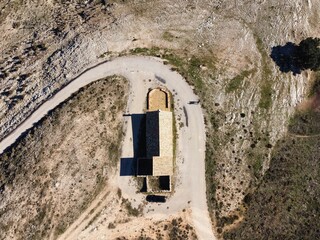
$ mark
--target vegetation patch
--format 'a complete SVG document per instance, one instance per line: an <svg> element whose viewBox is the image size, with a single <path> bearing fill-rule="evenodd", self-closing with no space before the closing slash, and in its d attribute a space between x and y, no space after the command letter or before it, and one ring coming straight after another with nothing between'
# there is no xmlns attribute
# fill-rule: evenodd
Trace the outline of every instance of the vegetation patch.
<svg viewBox="0 0 320 240"><path fill-rule="evenodd" d="M272 76L272 72L270 69L270 59L266 51L263 43L261 39L257 36L255 36L256 40L256 45L260 53L261 57L261 65L262 69L260 93L261 94L260 98L259 107L263 109L267 110L271 107L272 103L272 92L273 94L272 87L272 79L271 81Z"/></svg>
<svg viewBox="0 0 320 240"><path fill-rule="evenodd" d="M241 88L242 85L245 78L249 77L251 74L255 72L255 70L253 69L251 70L245 70L243 71L238 75L230 80L226 88L226 92L229 93L234 92Z"/></svg>
<svg viewBox="0 0 320 240"><path fill-rule="evenodd" d="M320 116L320 112L311 110L307 110L305 111L301 111L297 113L290 119L289 128L289 132L296 135L307 136L320 135L320 120L319 122Z"/></svg>
<svg viewBox="0 0 320 240"><path fill-rule="evenodd" d="M272 89L272 85L270 81L264 81L266 82L262 83L261 90L261 97L259 102L259 106L260 108L268 110L271 107L272 103L272 95L273 91Z"/></svg>
<svg viewBox="0 0 320 240"><path fill-rule="evenodd" d="M175 38L175 36L171 33L169 31L165 31L162 36L163 39L167 41L172 42Z"/></svg>
<svg viewBox="0 0 320 240"><path fill-rule="evenodd" d="M185 222L184 218L180 217L179 218L175 218L170 220L165 221L157 222L155 224L147 226L146 227L141 229L137 236L133 237L132 235L130 239L139 239L144 240L159 239L186 239L193 240L197 239L197 237L194 228L189 224ZM119 237L121 238L116 238L118 239L125 240L129 238L124 237Z"/></svg>
<svg viewBox="0 0 320 240"><path fill-rule="evenodd" d="M269 239L317 239L320 235L320 224L318 220L320 217L320 201L318 197L320 194L320 173L319 175L320 164L316 156L320 155L320 136L315 135L319 133L320 113L315 111L297 112L291 120L289 128L289 135L279 140L273 151L271 161L270 167L262 179L259 185L255 191L247 194L244 199L244 206L246 210L244 216L244 220L235 228L225 231L223 235L224 239L264 239L267 235Z"/></svg>
<svg viewBox="0 0 320 240"><path fill-rule="evenodd" d="M132 207L132 206L129 200L124 198L122 200L122 204L125 208L127 211L129 216L133 216L135 217L142 216L143 212L143 207L141 206L137 208Z"/></svg>
<svg viewBox="0 0 320 240"><path fill-rule="evenodd" d="M157 47L153 47L151 48L139 48L131 49L130 53L135 55L144 55L148 56L149 55L159 57L167 60L169 64L173 66L173 70L177 71L187 80L189 84L195 86L195 91L198 93L205 91L205 81L202 79L214 73L215 69L214 63L215 59L211 57L204 55L200 57L195 55L189 56L185 53L182 52L178 53L173 53L172 50L166 49L161 49Z"/></svg>

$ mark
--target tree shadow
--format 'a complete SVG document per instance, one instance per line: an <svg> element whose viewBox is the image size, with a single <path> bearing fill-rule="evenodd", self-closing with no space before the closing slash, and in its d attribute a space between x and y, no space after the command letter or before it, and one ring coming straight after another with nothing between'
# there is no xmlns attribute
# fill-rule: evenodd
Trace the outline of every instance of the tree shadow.
<svg viewBox="0 0 320 240"><path fill-rule="evenodd" d="M291 72L294 74L292 75L301 74L302 69L299 63L298 45L295 44L291 42L287 42L284 46L280 46L280 45L273 47L270 56L273 60L279 67L281 72L285 72L286 73Z"/></svg>
<svg viewBox="0 0 320 240"><path fill-rule="evenodd" d="M145 157L146 153L146 115L144 114L131 114L132 134L133 154L133 158L121 158L120 161L120 176L135 176L137 172L137 159L143 157Z"/></svg>

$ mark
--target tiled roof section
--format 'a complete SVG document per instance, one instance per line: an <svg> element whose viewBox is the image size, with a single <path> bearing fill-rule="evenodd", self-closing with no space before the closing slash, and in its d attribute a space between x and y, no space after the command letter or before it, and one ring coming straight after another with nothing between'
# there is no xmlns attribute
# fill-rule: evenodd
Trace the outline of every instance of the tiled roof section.
<svg viewBox="0 0 320 240"><path fill-rule="evenodd" d="M153 176L168 176L173 175L173 158L171 157L162 157L156 156L152 158L153 162Z"/></svg>
<svg viewBox="0 0 320 240"><path fill-rule="evenodd" d="M172 112L160 111L159 114L159 123L160 121L159 132L160 154L157 156L161 156L172 157L173 155L173 127Z"/></svg>

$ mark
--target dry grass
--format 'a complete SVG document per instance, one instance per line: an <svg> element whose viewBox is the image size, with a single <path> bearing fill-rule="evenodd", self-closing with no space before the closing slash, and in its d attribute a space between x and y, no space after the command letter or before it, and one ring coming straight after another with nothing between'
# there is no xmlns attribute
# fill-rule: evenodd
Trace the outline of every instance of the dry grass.
<svg viewBox="0 0 320 240"><path fill-rule="evenodd" d="M59 106L27 133L5 153L1 155L0 166L0 184L4 192L0 195L1 203L0 209L1 215L0 221L1 229L0 236L5 239L13 237L19 239L47 239L51 234L59 236L78 216L105 186L110 171L114 168L120 157L120 151L122 135L122 113L126 103L128 88L126 81L119 77L110 77L88 85Z"/></svg>
<svg viewBox="0 0 320 240"><path fill-rule="evenodd" d="M312 135L306 136L311 133L307 131L303 137L293 136L289 136L282 139L277 143L273 153L270 167L256 191L247 194L244 200L245 211L244 218L237 227L224 233L224 239L318 239L320 235L320 225L318 220L320 217L320 202L318 197L320 193L319 183L320 179L319 170L320 168L318 159L320 146L319 145L319 136L315 137ZM297 116L293 124L300 130L299 124L306 128L306 123ZM310 119L311 123L313 121L319 122L320 119L318 114L317 119ZM311 130L314 124L310 123Z"/></svg>
<svg viewBox="0 0 320 240"><path fill-rule="evenodd" d="M133 239L137 240L148 239L170 240L179 239L185 239L196 240L197 238L194 228L186 221L186 213L181 213L182 217L172 217L164 221L155 222L151 225L147 224L142 228L138 230L136 234L128 236L125 235L117 238L122 240ZM110 226L113 227L113 225Z"/></svg>

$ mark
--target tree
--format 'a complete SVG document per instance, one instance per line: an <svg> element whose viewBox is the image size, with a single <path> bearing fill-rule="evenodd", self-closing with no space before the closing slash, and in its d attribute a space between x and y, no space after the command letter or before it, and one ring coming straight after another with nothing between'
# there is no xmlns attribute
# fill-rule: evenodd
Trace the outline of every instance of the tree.
<svg viewBox="0 0 320 240"><path fill-rule="evenodd" d="M302 69L310 69L314 71L320 70L320 39L318 38L313 38L309 37L301 41L298 47L297 56L299 67Z"/></svg>

